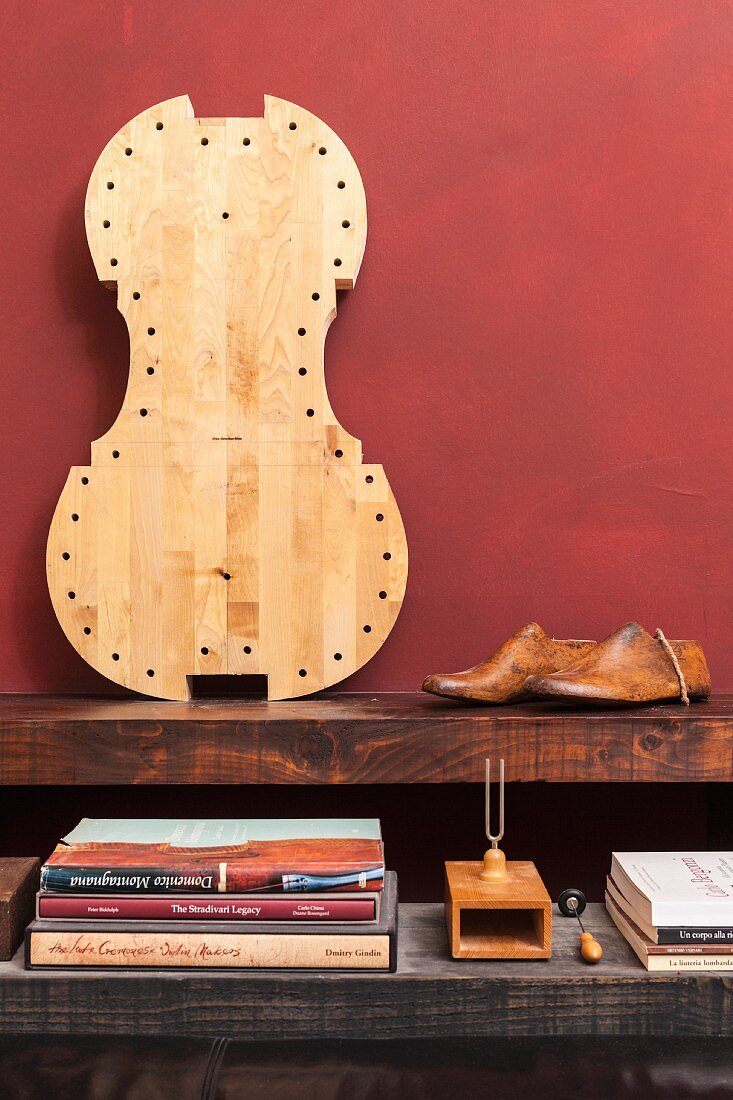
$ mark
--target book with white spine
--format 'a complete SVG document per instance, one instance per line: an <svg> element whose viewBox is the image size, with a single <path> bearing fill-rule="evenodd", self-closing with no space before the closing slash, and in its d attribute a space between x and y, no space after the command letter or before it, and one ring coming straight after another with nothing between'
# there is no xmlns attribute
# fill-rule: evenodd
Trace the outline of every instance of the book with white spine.
<svg viewBox="0 0 733 1100"><path fill-rule="evenodd" d="M621 852L612 854L611 878L645 923L654 927L707 926L733 926L733 852Z"/></svg>

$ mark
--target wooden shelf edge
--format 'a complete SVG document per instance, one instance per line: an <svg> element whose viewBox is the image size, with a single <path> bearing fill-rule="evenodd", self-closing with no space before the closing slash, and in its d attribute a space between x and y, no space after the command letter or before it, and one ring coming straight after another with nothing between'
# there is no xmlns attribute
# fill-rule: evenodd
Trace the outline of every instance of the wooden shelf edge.
<svg viewBox="0 0 733 1100"><path fill-rule="evenodd" d="M579 710L541 705L498 708L457 705L419 693L384 693L372 695L333 695L281 703L232 699L199 699L187 704L135 698L0 695L0 784L79 785L132 784L251 784L449 783L482 781L485 755L504 756L508 780L567 782L732 782L733 778L733 696L719 696L705 704L618 710Z"/></svg>

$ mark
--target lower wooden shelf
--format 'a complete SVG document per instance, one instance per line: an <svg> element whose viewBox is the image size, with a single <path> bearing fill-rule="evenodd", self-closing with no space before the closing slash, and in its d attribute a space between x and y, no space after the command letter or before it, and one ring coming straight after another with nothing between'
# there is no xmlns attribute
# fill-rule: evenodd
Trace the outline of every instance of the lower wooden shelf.
<svg viewBox="0 0 733 1100"><path fill-rule="evenodd" d="M575 921L554 918L552 959L523 962L454 961L449 957L442 905L401 905L397 974L246 972L171 973L163 972L24 972L20 955L0 966L0 1034L134 1035L220 1037L243 1040L283 1040L322 1038L372 1039L597 1035L612 1036L733 1036L733 975L649 975L609 920L603 905L590 905L584 920L604 946L604 959L597 967L587 967L578 957Z"/></svg>

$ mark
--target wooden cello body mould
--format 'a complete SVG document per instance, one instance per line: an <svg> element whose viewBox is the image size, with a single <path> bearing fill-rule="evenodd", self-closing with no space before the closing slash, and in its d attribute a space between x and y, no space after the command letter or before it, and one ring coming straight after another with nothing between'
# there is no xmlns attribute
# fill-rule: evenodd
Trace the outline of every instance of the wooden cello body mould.
<svg viewBox="0 0 733 1100"><path fill-rule="evenodd" d="M401 607L407 576L407 548L401 517L381 465L362 463L361 444L338 424L326 394L323 357L326 333L336 313L336 291L354 286L366 240L366 204L359 170L342 141L313 114L282 100L266 96L264 117L197 119L185 95L147 109L117 133L100 156L89 182L85 212L89 244L99 279L114 289L130 336L130 374L118 420L91 447L91 465L71 469L53 518L47 547L47 576L54 609L69 640L86 661L111 680L144 694L173 699L189 698L191 676L199 674L265 674L270 700L303 696L341 680L369 660L386 639Z"/></svg>

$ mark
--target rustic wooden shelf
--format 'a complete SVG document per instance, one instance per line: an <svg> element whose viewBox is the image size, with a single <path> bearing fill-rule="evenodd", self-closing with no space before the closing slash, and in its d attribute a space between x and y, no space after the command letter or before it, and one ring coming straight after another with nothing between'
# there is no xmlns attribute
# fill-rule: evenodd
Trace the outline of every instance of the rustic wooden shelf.
<svg viewBox="0 0 733 1100"><path fill-rule="evenodd" d="M576 923L557 917L553 931L553 957L549 960L513 962L451 960L448 952L442 905L401 905L397 974L246 972L170 973L158 971L72 972L23 971L20 953L9 963L0 964L0 1033L211 1036L255 1040L330 1038L396 1039L442 1037L599 1035L618 1036L733 1035L733 978L729 975L649 975L612 924L601 904L590 905L586 920L604 946L604 959L591 969L578 959Z"/></svg>
<svg viewBox="0 0 733 1100"><path fill-rule="evenodd" d="M5 694L0 697L0 784L45 784L448 783L482 781L484 756L504 756L509 779L571 782L733 781L733 696L718 696L704 704L612 710L562 709L541 704L499 708L454 704L415 692L371 695L326 695L290 702L231 699L199 699L187 704L146 699Z"/></svg>

